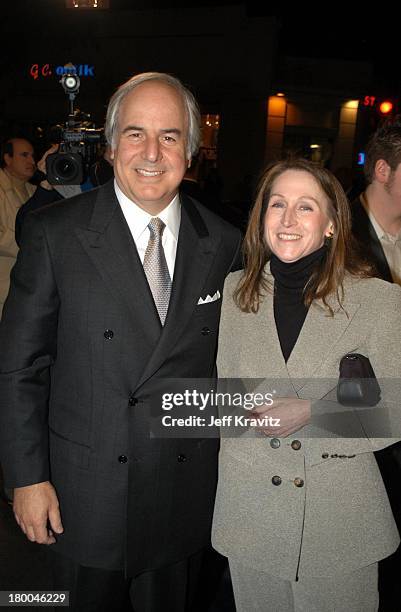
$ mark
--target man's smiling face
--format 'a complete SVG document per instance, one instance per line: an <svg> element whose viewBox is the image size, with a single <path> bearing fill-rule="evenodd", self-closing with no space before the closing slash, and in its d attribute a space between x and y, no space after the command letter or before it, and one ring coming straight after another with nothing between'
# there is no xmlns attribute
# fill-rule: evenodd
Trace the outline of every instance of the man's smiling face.
<svg viewBox="0 0 401 612"><path fill-rule="evenodd" d="M112 152L115 177L120 188L126 196L154 217L168 205L176 194L189 163L186 150L188 130L187 114L182 98L174 88L156 80L142 83L124 97L118 115L118 126L115 147Z"/></svg>

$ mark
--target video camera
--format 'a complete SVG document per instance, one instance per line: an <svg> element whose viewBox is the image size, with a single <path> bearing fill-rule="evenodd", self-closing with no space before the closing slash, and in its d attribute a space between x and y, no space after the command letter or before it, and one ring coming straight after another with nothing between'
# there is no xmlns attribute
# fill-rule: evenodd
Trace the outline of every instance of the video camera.
<svg viewBox="0 0 401 612"><path fill-rule="evenodd" d="M79 94L80 80L72 63L65 66L67 70L60 80L61 85L69 98L70 108L67 123L63 126L55 126L52 130L52 142L60 142L58 152L48 155L46 162L47 179L50 184L57 185L78 185L84 182L88 176L90 168L96 161L97 144L105 144L104 131L100 128L96 129L91 122L77 119L77 113L74 109L74 99Z"/></svg>

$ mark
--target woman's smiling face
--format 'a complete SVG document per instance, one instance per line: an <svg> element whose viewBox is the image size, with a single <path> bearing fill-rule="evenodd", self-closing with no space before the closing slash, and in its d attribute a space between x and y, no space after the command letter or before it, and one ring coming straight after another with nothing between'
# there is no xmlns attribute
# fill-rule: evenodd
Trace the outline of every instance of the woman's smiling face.
<svg viewBox="0 0 401 612"><path fill-rule="evenodd" d="M265 240L269 248L281 261L289 263L294 262L318 249L323 245L325 237L332 235L333 229L333 224L328 215L329 205L329 200L313 176L308 172L301 170L286 170L274 181L269 199L264 222L264 232Z"/></svg>

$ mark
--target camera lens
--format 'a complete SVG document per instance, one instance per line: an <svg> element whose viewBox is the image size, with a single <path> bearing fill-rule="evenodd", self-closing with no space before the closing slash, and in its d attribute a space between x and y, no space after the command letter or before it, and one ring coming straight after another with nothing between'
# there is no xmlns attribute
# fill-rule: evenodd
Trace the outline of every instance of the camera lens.
<svg viewBox="0 0 401 612"><path fill-rule="evenodd" d="M55 154L49 155L46 161L47 175L48 179L51 184L81 184L84 179L84 166L82 156L76 153L57 153Z"/></svg>
<svg viewBox="0 0 401 612"><path fill-rule="evenodd" d="M54 172L61 180L66 181L71 181L76 177L79 172L79 168L77 164L76 159L68 155L60 155L56 161L54 165Z"/></svg>

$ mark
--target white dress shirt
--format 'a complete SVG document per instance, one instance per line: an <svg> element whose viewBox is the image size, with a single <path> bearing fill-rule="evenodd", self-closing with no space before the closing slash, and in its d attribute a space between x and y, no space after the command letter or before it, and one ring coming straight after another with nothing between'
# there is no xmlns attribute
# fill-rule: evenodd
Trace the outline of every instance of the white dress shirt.
<svg viewBox="0 0 401 612"><path fill-rule="evenodd" d="M135 243L140 259L143 264L146 249L148 244L150 233L148 225L152 216L127 197L121 190L115 179L114 184L115 192L123 213L128 225ZM170 276L171 280L173 279L178 239L181 217L181 207L178 193L166 208L161 211L157 216L164 222L165 226L162 238L162 243Z"/></svg>
<svg viewBox="0 0 401 612"><path fill-rule="evenodd" d="M360 198L365 210L382 246L394 282L401 285L401 231L397 235L393 235L385 231L380 225L369 208L367 202L366 197L363 193Z"/></svg>

